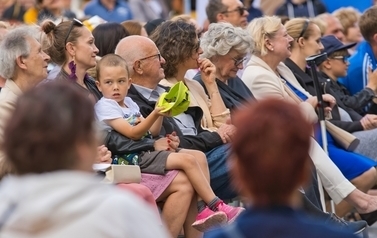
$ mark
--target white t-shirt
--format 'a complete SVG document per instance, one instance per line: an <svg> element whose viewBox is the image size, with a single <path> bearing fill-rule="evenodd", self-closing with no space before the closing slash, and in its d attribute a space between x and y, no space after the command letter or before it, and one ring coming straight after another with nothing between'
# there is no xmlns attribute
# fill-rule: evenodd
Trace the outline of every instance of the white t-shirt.
<svg viewBox="0 0 377 238"><path fill-rule="evenodd" d="M138 106L131 98L127 97L124 98L124 102L127 107L121 107L115 100L102 97L95 105L95 112L97 120L101 122L101 126L104 129L113 129L103 121L110 120L119 118L123 118L129 122L133 127L141 118L140 110Z"/></svg>

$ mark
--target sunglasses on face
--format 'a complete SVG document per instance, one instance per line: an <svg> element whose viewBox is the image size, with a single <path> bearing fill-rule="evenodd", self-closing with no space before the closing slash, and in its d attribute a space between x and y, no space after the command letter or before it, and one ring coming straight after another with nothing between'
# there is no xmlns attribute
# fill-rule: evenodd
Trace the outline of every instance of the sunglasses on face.
<svg viewBox="0 0 377 238"><path fill-rule="evenodd" d="M303 28L298 38L297 39L297 43L301 37L303 37L308 28L309 24L309 20L306 20L303 26Z"/></svg>
<svg viewBox="0 0 377 238"><path fill-rule="evenodd" d="M161 54L159 53L156 54L151 56L149 56L138 60L141 61L146 60L151 58L158 57L158 60L161 61Z"/></svg>
<svg viewBox="0 0 377 238"><path fill-rule="evenodd" d="M66 45L68 39L70 34L72 31L74 26L82 27L83 25L83 23L77 19L75 18L73 19L68 31L67 32L64 42L64 45Z"/></svg>
<svg viewBox="0 0 377 238"><path fill-rule="evenodd" d="M344 61L343 62L343 63L347 63L349 59L350 56L334 56L330 58L333 59Z"/></svg>
<svg viewBox="0 0 377 238"><path fill-rule="evenodd" d="M240 7L235 8L237 9L221 12L224 14L233 12L237 12L237 10L240 16L244 15L244 12L247 11L247 8L239 6Z"/></svg>
<svg viewBox="0 0 377 238"><path fill-rule="evenodd" d="M232 58L232 59L234 62L235 67L237 67L237 68L244 62L246 58L236 59L237 58Z"/></svg>

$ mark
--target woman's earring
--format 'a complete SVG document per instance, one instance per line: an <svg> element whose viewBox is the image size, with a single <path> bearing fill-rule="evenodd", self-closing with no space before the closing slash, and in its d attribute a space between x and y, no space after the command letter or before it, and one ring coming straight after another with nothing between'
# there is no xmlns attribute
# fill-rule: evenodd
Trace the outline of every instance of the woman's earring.
<svg viewBox="0 0 377 238"><path fill-rule="evenodd" d="M76 72L76 65L74 61L74 57L72 60L72 61L69 62L68 66L71 72L71 74L69 76L70 79L75 80L77 79Z"/></svg>

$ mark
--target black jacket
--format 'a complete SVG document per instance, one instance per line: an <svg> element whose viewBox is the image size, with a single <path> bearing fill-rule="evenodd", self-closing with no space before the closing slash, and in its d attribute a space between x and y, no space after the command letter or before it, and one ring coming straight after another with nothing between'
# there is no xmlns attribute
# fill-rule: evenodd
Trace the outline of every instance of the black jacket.
<svg viewBox="0 0 377 238"><path fill-rule="evenodd" d="M160 134L161 136L165 136L166 134L170 134L174 131L176 132L180 140L180 144L179 147L187 149L192 149L199 150L203 152L207 152L223 144L222 140L220 136L217 132L211 132L203 129L200 124L203 115L203 111L198 107L190 107L185 113L189 114L193 117L196 129L197 129L197 135L183 135L177 124L175 122L173 118L164 117ZM132 84L127 96L133 99L139 107L142 115L146 117L154 110L156 102L150 101L140 94Z"/></svg>
<svg viewBox="0 0 377 238"><path fill-rule="evenodd" d="M351 133L356 131L360 131L364 130L360 121L362 117L361 115L351 108L345 106L334 91L330 87L330 85L326 78L323 78L319 73L319 80L322 87L322 93L326 93L330 94L336 98L337 104L333 107L332 114L332 118L331 122L335 125ZM312 95L316 97L317 93L315 90L314 83L312 79L309 74L301 70L292 60L288 58L285 63L291 70L302 87ZM346 111L350 116L353 121L352 122L346 121L341 121L340 113L338 107L340 107Z"/></svg>
<svg viewBox="0 0 377 238"><path fill-rule="evenodd" d="M299 5L293 4L290 0L286 0L286 2L279 7L276 12L275 15L283 16L287 16L291 19L297 17L305 17L312 18L320 14L327 12L325 5L323 4L321 0L308 0L305 2Z"/></svg>

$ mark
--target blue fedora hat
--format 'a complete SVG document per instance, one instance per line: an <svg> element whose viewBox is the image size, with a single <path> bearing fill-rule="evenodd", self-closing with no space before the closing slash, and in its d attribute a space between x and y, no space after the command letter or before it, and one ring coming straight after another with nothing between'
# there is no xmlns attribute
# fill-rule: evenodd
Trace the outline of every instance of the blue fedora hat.
<svg viewBox="0 0 377 238"><path fill-rule="evenodd" d="M324 47L324 48L322 52L326 52L328 56L329 55L337 51L338 51L351 48L355 46L356 44L357 43L346 44L346 45L344 44L333 35L328 35L321 38L321 41Z"/></svg>

